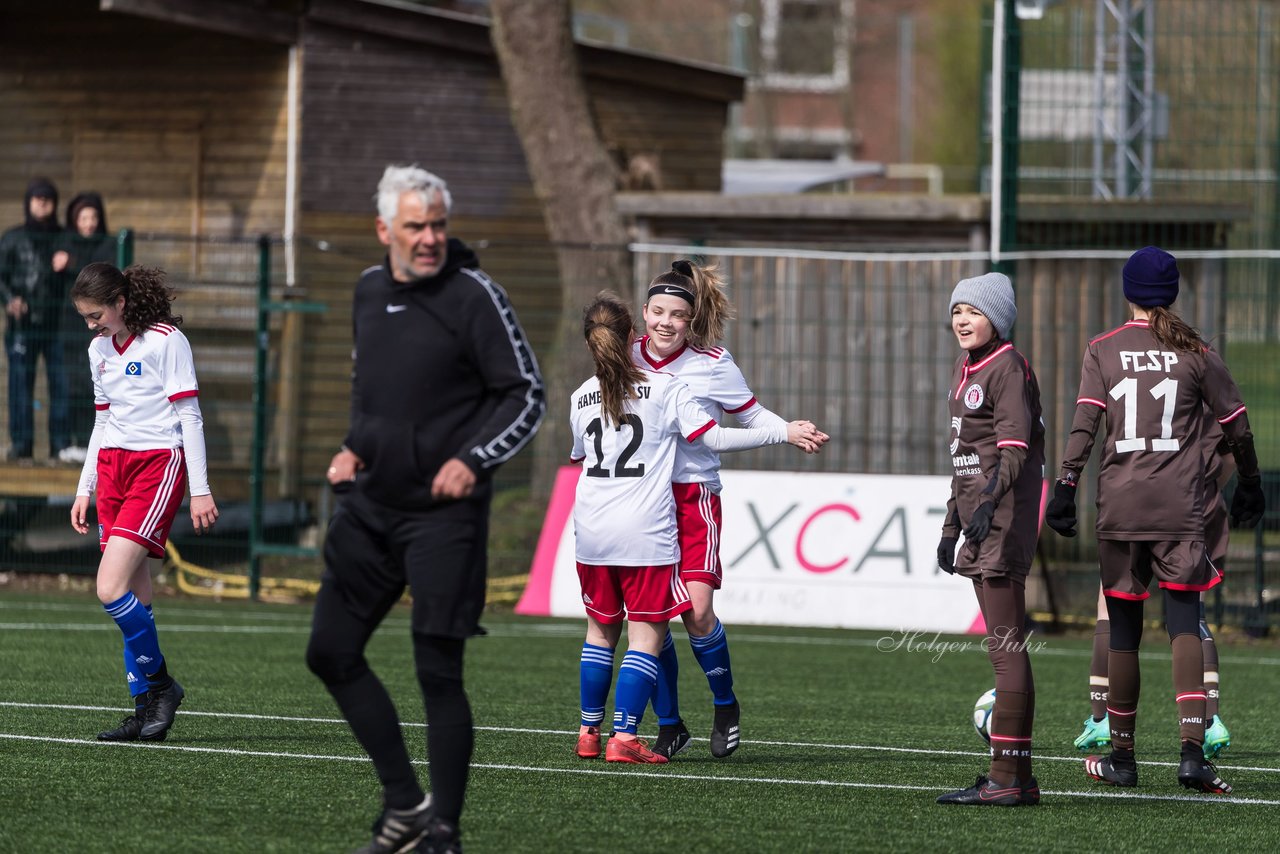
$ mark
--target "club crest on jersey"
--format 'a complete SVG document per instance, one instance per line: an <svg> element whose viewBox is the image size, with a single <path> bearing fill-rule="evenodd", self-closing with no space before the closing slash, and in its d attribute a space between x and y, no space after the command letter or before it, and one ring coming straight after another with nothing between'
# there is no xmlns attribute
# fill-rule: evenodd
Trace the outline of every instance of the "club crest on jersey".
<svg viewBox="0 0 1280 854"><path fill-rule="evenodd" d="M142 363L139 361L128 362L125 368L125 374L128 376L132 376L136 377L142 375Z"/></svg>
<svg viewBox="0 0 1280 854"><path fill-rule="evenodd" d="M962 417L951 417L951 426L954 432L954 437L949 446L949 453L955 454L959 445L962 421Z"/></svg>
<svg viewBox="0 0 1280 854"><path fill-rule="evenodd" d="M97 374L100 380L104 376L107 368L107 361L104 359L99 362L97 369Z"/></svg>
<svg viewBox="0 0 1280 854"><path fill-rule="evenodd" d="M975 382L968 387L963 396L963 400L965 405L968 409L975 410L981 407L985 399L984 391L980 384Z"/></svg>

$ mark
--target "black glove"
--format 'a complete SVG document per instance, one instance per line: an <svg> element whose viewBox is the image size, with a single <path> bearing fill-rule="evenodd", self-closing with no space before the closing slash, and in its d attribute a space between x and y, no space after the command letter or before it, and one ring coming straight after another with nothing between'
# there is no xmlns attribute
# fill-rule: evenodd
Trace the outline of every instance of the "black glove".
<svg viewBox="0 0 1280 854"><path fill-rule="evenodd" d="M958 537L953 537L943 536L940 540L936 550L938 567L948 574L954 574L955 570L954 559L955 561L955 553L958 541Z"/></svg>
<svg viewBox="0 0 1280 854"><path fill-rule="evenodd" d="M1059 534L1066 537L1072 537L1076 536L1077 515L1076 510L1076 485L1063 480L1058 480L1055 484L1053 495L1048 504L1046 512L1046 523Z"/></svg>
<svg viewBox="0 0 1280 854"><path fill-rule="evenodd" d="M1248 477L1239 476L1235 489L1230 510L1230 518L1233 527L1254 528L1261 519L1265 510L1265 497L1261 485L1260 476Z"/></svg>
<svg viewBox="0 0 1280 854"><path fill-rule="evenodd" d="M968 525L962 530L967 541L976 545L981 543L990 533L992 520L995 510L994 501L987 501L980 504L973 514Z"/></svg>

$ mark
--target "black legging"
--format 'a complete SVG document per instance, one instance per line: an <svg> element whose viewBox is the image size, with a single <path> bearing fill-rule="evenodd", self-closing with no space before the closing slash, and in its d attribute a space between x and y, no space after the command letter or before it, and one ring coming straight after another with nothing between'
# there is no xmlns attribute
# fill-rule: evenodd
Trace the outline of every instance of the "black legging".
<svg viewBox="0 0 1280 854"><path fill-rule="evenodd" d="M382 615L368 624L349 613L339 594L326 583L317 598L311 635L306 654L307 666L324 682L361 745L369 755L384 789L385 807L405 809L418 805L424 796L401 732L399 717L385 687L370 668L363 652ZM462 682L465 640L413 634L416 673L423 695L428 725L428 756L433 802L437 815L456 825L461 814L473 744L472 715Z"/></svg>

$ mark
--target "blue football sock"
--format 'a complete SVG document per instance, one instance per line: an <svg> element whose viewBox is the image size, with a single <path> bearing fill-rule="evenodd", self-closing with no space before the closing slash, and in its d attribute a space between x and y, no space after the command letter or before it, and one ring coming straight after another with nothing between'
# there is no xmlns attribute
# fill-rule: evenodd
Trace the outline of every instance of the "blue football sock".
<svg viewBox="0 0 1280 854"><path fill-rule="evenodd" d="M142 707L136 700L148 691L148 682L136 662L137 653L132 650L127 637L124 642L123 655L127 686L131 695L135 700L135 707ZM154 627L154 617L152 605L145 605L145 610Z"/></svg>
<svg viewBox="0 0 1280 854"><path fill-rule="evenodd" d="M727 639L722 625L718 620L714 628L706 637L689 637L695 658L706 675L714 698L714 705L730 705L737 701L733 689L733 683Z"/></svg>
<svg viewBox="0 0 1280 854"><path fill-rule="evenodd" d="M607 696L612 682L614 653L612 649L584 643L580 660L580 688L581 726L598 727L602 724Z"/></svg>
<svg viewBox="0 0 1280 854"><path fill-rule="evenodd" d="M658 661L656 657L632 650L628 650L619 669L615 700L613 727L615 733L635 734L654 689L658 670Z"/></svg>
<svg viewBox="0 0 1280 854"><path fill-rule="evenodd" d="M681 721L678 699L678 675L679 667L675 646L670 632L668 631L658 657L659 667L653 699L653 708L660 725L673 725Z"/></svg>
<svg viewBox="0 0 1280 854"><path fill-rule="evenodd" d="M159 648L158 638L152 616L131 591L117 600L103 607L119 627L124 638L126 653L132 660L132 665L141 677L140 681L146 691L146 674L159 672L163 665L164 660ZM136 683L130 683L131 694Z"/></svg>

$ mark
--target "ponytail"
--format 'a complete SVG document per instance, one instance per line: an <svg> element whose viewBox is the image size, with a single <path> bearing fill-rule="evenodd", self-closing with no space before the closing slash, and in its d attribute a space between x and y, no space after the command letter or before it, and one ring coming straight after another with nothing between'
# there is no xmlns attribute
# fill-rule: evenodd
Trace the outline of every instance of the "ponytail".
<svg viewBox="0 0 1280 854"><path fill-rule="evenodd" d="M644 372L632 362L629 346L634 329L634 323L629 307L614 292L602 291L584 310L583 330L585 339L595 364L595 374L600 384L602 416L605 424L621 425L625 416L624 401L636 397L635 386L645 380Z"/></svg>
<svg viewBox="0 0 1280 854"><path fill-rule="evenodd" d="M1150 331L1161 344L1177 352L1201 352L1205 345L1198 331L1187 323L1168 306L1148 307Z"/></svg>

